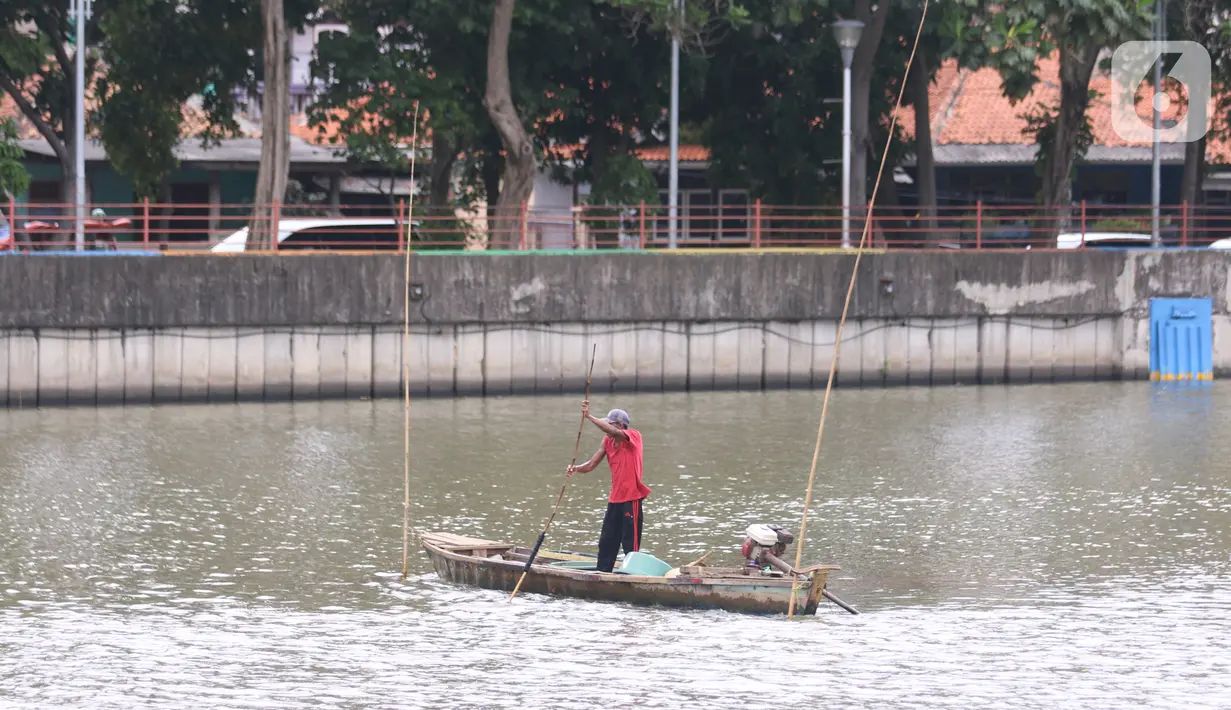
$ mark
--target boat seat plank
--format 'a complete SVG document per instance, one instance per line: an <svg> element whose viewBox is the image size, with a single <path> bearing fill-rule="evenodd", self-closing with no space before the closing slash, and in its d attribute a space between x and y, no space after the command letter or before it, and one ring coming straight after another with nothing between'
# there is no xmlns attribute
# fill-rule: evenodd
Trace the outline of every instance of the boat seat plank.
<svg viewBox="0 0 1231 710"><path fill-rule="evenodd" d="M557 561L589 561L597 564L596 558L573 554L558 552L541 550L536 557Z"/></svg>
<svg viewBox="0 0 1231 710"><path fill-rule="evenodd" d="M540 550L536 556L535 564L545 564L549 561L589 561L596 564L597 562L596 558L544 550ZM529 559L529 550L524 550L520 548L507 554L506 558L512 561L519 561L523 562Z"/></svg>
<svg viewBox="0 0 1231 710"><path fill-rule="evenodd" d="M493 543L485 545L475 545L471 544L465 545L437 545L442 549L457 552L462 552L472 550L506 551L515 548L515 545L507 543Z"/></svg>
<svg viewBox="0 0 1231 710"><path fill-rule="evenodd" d="M497 548L512 547L506 543L464 536L443 532L425 532L421 537L439 546L448 546L458 548Z"/></svg>

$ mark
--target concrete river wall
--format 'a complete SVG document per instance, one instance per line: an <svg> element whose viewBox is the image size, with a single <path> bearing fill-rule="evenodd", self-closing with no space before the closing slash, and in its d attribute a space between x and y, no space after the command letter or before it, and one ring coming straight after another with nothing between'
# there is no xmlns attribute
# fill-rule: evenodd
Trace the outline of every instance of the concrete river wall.
<svg viewBox="0 0 1231 710"><path fill-rule="evenodd" d="M0 396L9 407L137 402L398 396L406 357L412 394L435 396L582 392L592 343L597 345L593 392L730 388L825 387L854 255L802 253L503 255L415 255L412 262L409 344L402 335L404 262L400 255L188 256L6 256L0 260ZM1231 374L1231 293L1227 275L1231 254L1196 250L1165 252L865 253L839 353L838 386L942 385L1148 378L1150 300L1165 296L1212 298L1215 376Z"/></svg>

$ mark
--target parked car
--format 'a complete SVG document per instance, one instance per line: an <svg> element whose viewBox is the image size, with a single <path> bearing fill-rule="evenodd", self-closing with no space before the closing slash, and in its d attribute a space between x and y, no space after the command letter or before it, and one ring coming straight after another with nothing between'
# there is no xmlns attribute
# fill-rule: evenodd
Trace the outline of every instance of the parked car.
<svg viewBox="0 0 1231 710"><path fill-rule="evenodd" d="M1231 238L1223 238L1225 239L1220 239L1210 244L1208 248L1215 249L1231 249Z"/></svg>
<svg viewBox="0 0 1231 710"><path fill-rule="evenodd" d="M1151 247L1151 235L1136 233L1106 232L1088 232L1084 234L1078 233L1060 233L1057 238L1057 249L1074 249L1081 248L1084 244L1085 248L1106 249L1138 249Z"/></svg>
<svg viewBox="0 0 1231 710"><path fill-rule="evenodd" d="M278 220L278 250L397 250L400 243L397 219L389 218L287 218ZM212 252L227 253L247 251L249 228L245 227L229 235L211 248ZM412 231L418 227L419 222L413 222Z"/></svg>

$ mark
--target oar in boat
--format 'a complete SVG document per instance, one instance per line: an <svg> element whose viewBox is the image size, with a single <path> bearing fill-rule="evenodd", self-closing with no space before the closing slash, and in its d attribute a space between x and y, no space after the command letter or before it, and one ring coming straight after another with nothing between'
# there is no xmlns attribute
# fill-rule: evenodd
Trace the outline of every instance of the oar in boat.
<svg viewBox="0 0 1231 710"><path fill-rule="evenodd" d="M538 553L562 500L563 495L568 484L568 476L561 489L555 506L536 542L527 561L522 574L509 599L511 601L516 596ZM580 440L584 427L585 419L583 414L579 426L573 458L570 466L575 465L579 451ZM589 400L590 385L596 352L597 344L595 343L592 350L592 356L586 383L586 394L585 399Z"/></svg>
<svg viewBox="0 0 1231 710"><path fill-rule="evenodd" d="M854 608L833 594L827 589L823 589L822 592L823 596L849 612L856 615L860 613Z"/></svg>

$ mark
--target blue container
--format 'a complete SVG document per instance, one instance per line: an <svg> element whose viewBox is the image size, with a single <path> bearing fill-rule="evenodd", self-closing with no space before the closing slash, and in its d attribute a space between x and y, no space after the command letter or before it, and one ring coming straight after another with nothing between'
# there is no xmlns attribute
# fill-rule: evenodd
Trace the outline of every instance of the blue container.
<svg viewBox="0 0 1231 710"><path fill-rule="evenodd" d="M1150 381L1213 381L1212 354L1212 301L1208 298L1156 298L1150 300Z"/></svg>

